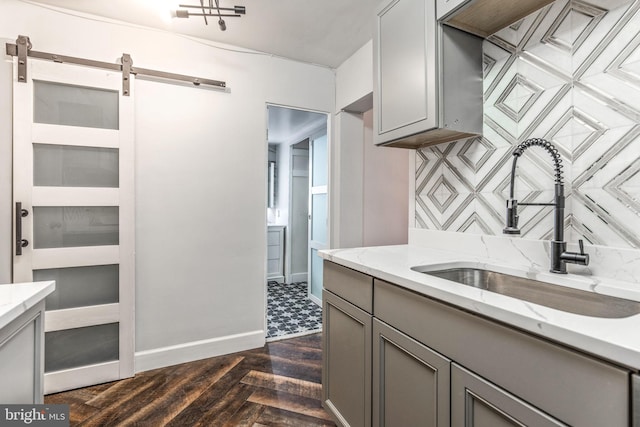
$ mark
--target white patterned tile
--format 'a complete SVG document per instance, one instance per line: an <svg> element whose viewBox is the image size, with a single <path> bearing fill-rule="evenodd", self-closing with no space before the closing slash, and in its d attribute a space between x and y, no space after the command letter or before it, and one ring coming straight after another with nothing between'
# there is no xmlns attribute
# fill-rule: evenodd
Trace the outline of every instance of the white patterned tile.
<svg viewBox="0 0 640 427"><path fill-rule="evenodd" d="M522 20L513 24L498 31L489 37L489 40L493 39L497 43L504 45L508 45L513 47L513 53L519 42L518 30L522 24Z"/></svg>
<svg viewBox="0 0 640 427"><path fill-rule="evenodd" d="M513 60L510 52L506 51L503 47L497 45L486 40L483 43L483 57L484 64L483 91L484 95L492 85L500 80L504 72L509 68L510 64Z"/></svg>
<svg viewBox="0 0 640 427"><path fill-rule="evenodd" d="M508 186L513 156L511 154L513 150L511 147L498 149L495 153L476 175L474 186L476 192L493 192L502 193L505 200L508 196L508 189L504 188Z"/></svg>
<svg viewBox="0 0 640 427"><path fill-rule="evenodd" d="M608 128L628 126L640 121L640 85L634 85L620 80L609 74L601 73L581 79L575 85L573 99L574 105L596 119Z"/></svg>
<svg viewBox="0 0 640 427"><path fill-rule="evenodd" d="M637 225L640 224L640 217L633 211L627 208L613 195L603 189L594 188L575 191L575 199L573 207L573 214L579 221L602 245L618 247L640 247L640 238Z"/></svg>
<svg viewBox="0 0 640 427"><path fill-rule="evenodd" d="M613 10L624 7L627 7L635 1L633 0L590 0L588 2L594 6L609 10Z"/></svg>
<svg viewBox="0 0 640 427"><path fill-rule="evenodd" d="M557 0L552 4L543 12L539 14L536 24L524 42L521 50L534 58L544 67L566 75L571 75L571 42L572 38L571 33L572 24L571 1L567 0Z"/></svg>
<svg viewBox="0 0 640 427"><path fill-rule="evenodd" d="M494 191L499 182L503 182L508 179L511 168L513 146L509 146L505 147L497 148L482 166L475 174L473 185L476 192Z"/></svg>
<svg viewBox="0 0 640 427"><path fill-rule="evenodd" d="M518 134L518 122L514 120L497 107L485 104L484 109L484 120L485 124L490 123L490 126L493 127L494 131L502 134L504 139L513 141L517 140Z"/></svg>
<svg viewBox="0 0 640 427"><path fill-rule="evenodd" d="M638 160L640 156L640 130L636 125L611 129L601 136L597 142L590 147L582 156L575 159L573 163L573 178L574 186L581 189L592 188L603 188L627 167Z"/></svg>
<svg viewBox="0 0 640 427"><path fill-rule="evenodd" d="M563 119L571 110L572 103L571 90L566 86L560 86L545 92L525 117L519 122L519 140L523 140L531 137L543 138L552 142L558 146L565 157L569 157L571 136L566 128L562 124Z"/></svg>
<svg viewBox="0 0 640 427"><path fill-rule="evenodd" d="M496 235L502 235L506 220L506 200L500 197L497 197L494 193L488 192L486 193L478 193L476 196L476 203L475 207L477 215L481 218L486 226L490 231L483 234Z"/></svg>
<svg viewBox="0 0 640 427"><path fill-rule="evenodd" d="M527 52L523 52L518 58L516 62L516 69L518 74L534 85L544 90L552 89L571 82L571 74L563 72L562 70L554 66L554 63L545 61L538 57Z"/></svg>
<svg viewBox="0 0 640 427"><path fill-rule="evenodd" d="M443 162L441 153L429 147L416 151L416 193L420 194L426 184L432 177L435 174L441 173L442 164Z"/></svg>
<svg viewBox="0 0 640 427"><path fill-rule="evenodd" d="M540 24L546 17L554 6L554 4L550 4L532 13L521 20L518 26L518 40L517 44L521 52L533 37L534 39L536 31Z"/></svg>
<svg viewBox="0 0 640 427"><path fill-rule="evenodd" d="M498 99L508 90L510 82L517 76L517 62L514 57L509 59L504 65L494 80L484 89L484 106L486 111L487 106L494 106L498 103Z"/></svg>
<svg viewBox="0 0 640 427"><path fill-rule="evenodd" d="M604 72L614 60L629 44L636 33L636 30L640 24L640 18L637 14L639 6L636 2L609 0L594 1L590 0L590 4L608 11L580 46L572 51L572 72L579 78L585 77Z"/></svg>
<svg viewBox="0 0 640 427"><path fill-rule="evenodd" d="M637 225L640 215L640 99L640 1L616 0L559 0L485 40L484 122L482 139L470 139L433 147L417 157L416 174L417 199L416 216L418 226L466 233L501 234L504 223L506 201L508 197L513 148L521 141L533 137L548 139L557 147L563 159L566 201L566 240L575 242L579 237L596 244L640 248L640 229ZM553 166L548 152L533 146L518 161L515 197L521 202L549 203L553 201ZM548 240L553 228L553 207L522 206L519 213L524 238Z"/></svg>
<svg viewBox="0 0 640 427"><path fill-rule="evenodd" d="M469 195L465 204L461 206L456 217L446 223L446 230L454 231L463 233L480 234L486 234L491 232L491 229L484 218L478 215L477 203L473 195Z"/></svg>

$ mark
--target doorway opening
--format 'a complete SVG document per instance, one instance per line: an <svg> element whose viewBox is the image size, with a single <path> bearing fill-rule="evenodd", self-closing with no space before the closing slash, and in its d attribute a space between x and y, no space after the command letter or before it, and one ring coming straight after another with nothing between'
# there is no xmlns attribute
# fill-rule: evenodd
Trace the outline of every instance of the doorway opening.
<svg viewBox="0 0 640 427"><path fill-rule="evenodd" d="M328 114L275 105L267 105L268 126L267 195L266 219L267 225L267 276L266 339L273 340L321 331L322 281L322 262L316 251L328 248L328 206L327 202L328 174Z"/></svg>

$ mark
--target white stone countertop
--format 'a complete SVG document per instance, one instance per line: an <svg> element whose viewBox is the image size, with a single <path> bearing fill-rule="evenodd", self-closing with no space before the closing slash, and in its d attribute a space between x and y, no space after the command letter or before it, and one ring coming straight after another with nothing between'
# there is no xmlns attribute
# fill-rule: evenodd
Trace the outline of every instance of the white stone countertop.
<svg viewBox="0 0 640 427"><path fill-rule="evenodd" d="M320 251L322 258L403 287L432 298L452 304L466 310L513 326L539 336L555 341L630 368L640 370L640 315L623 318L600 318L574 314L457 283L411 270L415 266L428 266L434 269L470 265L486 268L490 266L495 271L622 298L640 301L640 286L636 283L626 282L583 274L560 275L541 271L525 264L518 265L452 251L441 250L414 245L399 245L363 248L339 249Z"/></svg>
<svg viewBox="0 0 640 427"><path fill-rule="evenodd" d="M0 285L0 329L4 327L44 299L44 298L55 290L55 281L44 281L42 282L7 284Z"/></svg>

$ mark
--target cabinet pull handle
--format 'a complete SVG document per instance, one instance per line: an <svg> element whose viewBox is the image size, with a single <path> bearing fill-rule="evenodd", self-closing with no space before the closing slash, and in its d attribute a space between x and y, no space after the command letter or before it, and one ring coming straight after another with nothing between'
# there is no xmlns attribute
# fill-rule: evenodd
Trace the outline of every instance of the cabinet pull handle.
<svg viewBox="0 0 640 427"><path fill-rule="evenodd" d="M27 247L29 243L28 240L22 238L22 218L26 217L29 213L28 210L22 208L22 202L16 202L15 213L15 226L16 232L15 253L17 256L22 255L22 248Z"/></svg>

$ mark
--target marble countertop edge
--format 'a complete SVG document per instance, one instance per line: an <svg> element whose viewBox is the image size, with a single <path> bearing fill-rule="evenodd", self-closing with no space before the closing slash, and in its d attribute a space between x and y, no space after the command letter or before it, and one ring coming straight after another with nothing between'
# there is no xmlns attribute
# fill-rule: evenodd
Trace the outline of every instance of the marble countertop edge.
<svg viewBox="0 0 640 427"><path fill-rule="evenodd" d="M21 315L26 312L45 298L55 290L55 281L42 281L44 282L21 283L0 285L0 330L6 326Z"/></svg>
<svg viewBox="0 0 640 427"><path fill-rule="evenodd" d="M567 286L640 301L640 288L637 284L596 277L570 274L562 276L521 265L510 265L485 258L461 255L453 252L408 245L363 248L339 249L321 251L321 256L327 260L395 284L420 294L551 340L633 369L640 370L640 315L614 319L585 316L566 312L453 282L411 270L412 266L433 266L455 263L477 263L504 268L508 272L518 272L523 276L529 276Z"/></svg>

